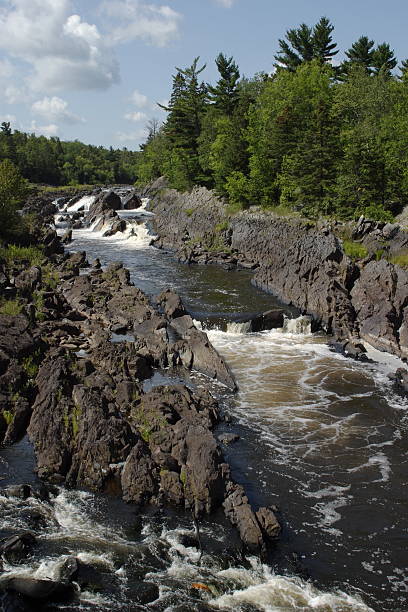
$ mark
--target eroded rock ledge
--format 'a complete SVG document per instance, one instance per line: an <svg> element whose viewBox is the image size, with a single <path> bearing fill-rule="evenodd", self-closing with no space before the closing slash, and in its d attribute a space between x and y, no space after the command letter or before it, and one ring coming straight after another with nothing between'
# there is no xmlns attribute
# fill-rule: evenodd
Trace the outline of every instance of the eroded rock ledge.
<svg viewBox="0 0 408 612"><path fill-rule="evenodd" d="M61 246L54 233L54 251L42 265L28 268L22 260L20 270L2 263L3 287L11 289L25 303L22 312L16 316L0 315L0 391L2 402L0 417L0 436L3 443L13 443L27 433L34 446L39 477L50 483L116 494L135 504L168 504L192 510L196 519L222 506L249 552L264 555L268 541L279 536L280 526L272 510L267 508L252 509L243 488L234 482L213 429L222 417L217 402L207 390L193 390L184 384L164 385L145 390L145 384L157 370L174 369L178 374L193 369L221 382L232 391L237 387L228 366L209 342L206 334L196 329L179 296L166 290L152 304L145 294L129 282L129 271L117 262L103 271L98 264L87 270L86 253L59 253ZM44 269L54 282L44 279ZM37 306L41 294L41 309Z"/></svg>
<svg viewBox="0 0 408 612"><path fill-rule="evenodd" d="M156 246L176 250L178 259L187 263L217 263L228 267L239 266L254 270L253 283L279 297L283 302L296 306L305 314L312 315L316 322L353 349L361 338L379 349L389 351L407 360L408 356L408 271L381 258L383 251L392 255L408 252L408 233L398 226L361 220L356 226L324 222L316 224L296 217L278 217L272 213L259 210L228 215L227 204L203 187L194 188L192 192L181 194L166 187L162 179L143 192L151 197L150 209L156 214L151 223L159 236ZM346 229L352 239L364 246L368 256L357 262L346 255L341 236Z"/></svg>

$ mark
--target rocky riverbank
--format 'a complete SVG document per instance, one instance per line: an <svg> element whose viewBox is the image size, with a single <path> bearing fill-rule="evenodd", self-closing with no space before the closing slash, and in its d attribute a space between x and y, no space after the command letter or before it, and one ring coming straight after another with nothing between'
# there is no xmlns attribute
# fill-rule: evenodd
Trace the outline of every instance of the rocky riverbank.
<svg viewBox="0 0 408 612"><path fill-rule="evenodd" d="M208 391L181 384L145 387L154 374L165 368L181 377L192 369L220 382L232 391L236 389L235 381L227 365L208 341L206 334L196 328L179 297L167 290L152 301L129 281L129 272L118 262L103 270L97 260L89 267L85 253L66 253L55 232L45 227L41 239L42 249L4 249L1 262L0 367L0 437L3 445L15 443L27 434L34 447L39 478L51 485L77 487L122 496L124 500L140 507L145 504L168 505L191 510L195 519L221 508L238 531L247 551L265 556L268 544L279 536L280 526L271 508L252 508L242 486L234 482L213 429L222 418L218 405ZM67 586L75 572L61 585L31 578L16 578L10 570L0 577L0 590L32 600L50 600L75 596L75 589ZM23 558L35 544L35 539L16 532L9 534L2 555L14 546ZM89 211L100 219L109 209L104 199L98 210ZM22 489L10 495L35 495Z"/></svg>
<svg viewBox="0 0 408 612"><path fill-rule="evenodd" d="M187 263L218 263L228 267L241 267L254 269L253 283L274 294L285 303L291 304L313 317L316 323L338 338L346 353L359 356L365 349L359 344L362 339L380 350L390 352L404 359L408 359L408 271L388 261L408 251L408 233L399 226L360 219L359 223L311 222L294 216L282 217L257 209L229 214L226 203L204 188L196 188L190 193L181 194L166 188L164 180L160 179L143 193L151 197L151 209L155 214L151 224L159 237L156 246L175 250L178 258ZM347 255L349 244L359 247L358 257Z"/></svg>

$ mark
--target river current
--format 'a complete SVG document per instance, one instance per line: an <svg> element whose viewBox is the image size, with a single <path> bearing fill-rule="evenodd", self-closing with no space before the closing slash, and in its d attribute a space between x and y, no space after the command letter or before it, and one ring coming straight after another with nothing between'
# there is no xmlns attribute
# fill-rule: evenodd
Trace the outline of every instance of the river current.
<svg viewBox="0 0 408 612"><path fill-rule="evenodd" d="M68 554L98 565L106 576L106 589L82 593L81 609L116 610L144 609L169 611L216 610L283 612L315 610L346 612L350 611L407 612L407 584L408 515L406 498L408 401L396 393L386 374L398 368L398 360L372 350L373 364L351 361L329 350L327 337L310 333L310 326L292 309L287 309L288 322L282 330L245 334L245 326L236 322L238 315L248 315L283 306L272 296L253 288L249 271L227 271L217 266L186 266L175 261L171 254L151 247L147 213L121 213L135 218L132 230L109 238L90 230L75 230L71 250L86 250L89 260L98 257L103 265L120 259L130 271L133 282L151 296L169 287L181 295L189 311L206 330L211 341L229 363L240 387L235 397L215 383L211 389L233 421L219 429L240 434L240 440L224 450L236 480L244 485L253 504L278 506L284 534L268 565L231 553L230 531L219 516L202 524L204 557L185 537L194 532L190 517L164 510L147 511L142 517L118 500L85 492L59 490L51 507L38 500L17 501L0 495L0 531L30 527L22 506L35 507L45 518L36 531L42 546L38 558L18 568L18 572L53 577ZM34 481L31 448L25 439L18 446L0 451L0 467L5 483ZM145 607L135 608L135 594L142 578L159 586L159 599ZM191 585L198 582L209 586L209 590L193 591ZM191 385L203 384L201 376L191 376ZM17 568L4 568L15 573Z"/></svg>

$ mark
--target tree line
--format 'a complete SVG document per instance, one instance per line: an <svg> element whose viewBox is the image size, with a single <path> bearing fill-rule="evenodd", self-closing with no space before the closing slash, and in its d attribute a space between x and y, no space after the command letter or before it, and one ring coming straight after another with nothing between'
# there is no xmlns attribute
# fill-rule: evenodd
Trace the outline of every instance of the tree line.
<svg viewBox="0 0 408 612"><path fill-rule="evenodd" d="M136 160L139 153L130 151L125 148L121 150L99 146L87 145L76 140L71 142L64 142L56 137L49 138L12 130L9 122L2 122L0 132L0 161L8 159L16 166L24 177L33 183L44 183L56 186L65 185L91 184L132 183L136 180Z"/></svg>
<svg viewBox="0 0 408 612"><path fill-rule="evenodd" d="M388 43L376 44L366 36L360 37L345 53L345 61L336 63L337 45L333 40L333 25L323 16L313 27L304 24L288 31L280 41L272 75L260 72L251 78L242 77L234 59L220 52L216 60L219 77L214 86L201 80L205 67L197 57L188 68L177 68L172 80L172 92L167 107L167 119L160 127L153 121L137 162L138 182L143 184L165 174L173 188L186 191L196 184L214 188L238 208L254 204L298 211L307 216L330 215L349 219L361 214L377 219L390 220L408 201L408 60L403 61L397 71L397 58Z"/></svg>

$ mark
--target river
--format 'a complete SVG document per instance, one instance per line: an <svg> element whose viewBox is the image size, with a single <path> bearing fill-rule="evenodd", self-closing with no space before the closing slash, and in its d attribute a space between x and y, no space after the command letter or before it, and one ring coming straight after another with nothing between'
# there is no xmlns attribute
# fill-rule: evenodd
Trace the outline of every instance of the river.
<svg viewBox="0 0 408 612"><path fill-rule="evenodd" d="M284 330L245 334L243 326L235 323L236 313L251 314L282 306L274 297L252 287L249 271L227 271L217 266L187 266L176 262L170 254L150 246L151 237L144 222L149 214L142 212L132 232L108 238L89 230L75 230L71 249L87 251L89 260L98 257L103 265L120 259L130 271L133 282L151 296L169 287L181 294L190 312L207 329L210 340L230 364L240 387L236 396L226 393L220 385L213 385L213 391L232 418L232 425L223 424L220 429L240 434L240 440L224 450L236 480L244 485L251 500L256 504L278 506L284 527L283 535L268 565L229 552L239 545L229 543L230 531L219 517L202 525L205 554L201 560L199 552L184 539L192 530L190 517L157 509L136 517L131 507L117 500L84 492L59 490L51 507L38 500L19 501L0 496L0 529L5 533L14 526L27 528L31 513L22 510L35 508L45 517L36 530L42 545L41 555L17 571L52 578L65 557L71 554L98 565L106 577L105 589L85 591L81 596L81 609L132 610L141 578L159 586L159 599L142 609L167 611L218 610L282 612L316 610L320 612L346 611L407 612L407 579L408 517L405 487L407 476L407 400L396 393L386 375L398 366L396 359L372 352L382 363L358 363L330 351L326 336L311 333L304 319L294 322L295 310L286 309L291 320ZM31 449L25 439L17 447L0 452L6 483L30 479ZM197 592L190 588L196 581L210 586L210 591ZM192 375L191 384L200 386L202 378Z"/></svg>

